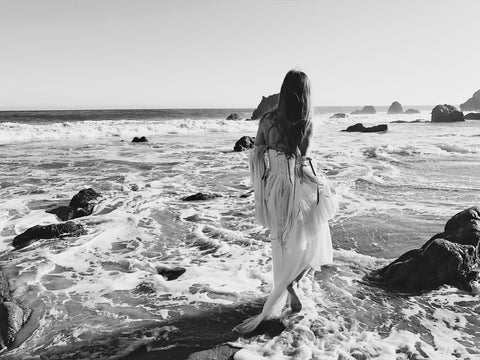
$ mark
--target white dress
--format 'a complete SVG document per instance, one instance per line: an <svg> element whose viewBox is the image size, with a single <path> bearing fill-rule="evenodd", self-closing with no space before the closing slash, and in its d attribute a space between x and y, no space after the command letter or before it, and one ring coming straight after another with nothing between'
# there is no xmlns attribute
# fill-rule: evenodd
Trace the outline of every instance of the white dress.
<svg viewBox="0 0 480 360"><path fill-rule="evenodd" d="M299 155L288 157L283 153L263 146L256 146L250 154L249 160L250 172L255 198L256 220L262 225L269 229L271 238L274 282L273 289L266 302L260 314L248 319L233 329L242 333L253 331L262 320L276 314L282 310L286 303L287 287L301 272L310 266L316 270L320 270L321 265L332 262L333 252L328 222L334 215L338 209L338 201L326 177L317 171L311 159Z"/></svg>

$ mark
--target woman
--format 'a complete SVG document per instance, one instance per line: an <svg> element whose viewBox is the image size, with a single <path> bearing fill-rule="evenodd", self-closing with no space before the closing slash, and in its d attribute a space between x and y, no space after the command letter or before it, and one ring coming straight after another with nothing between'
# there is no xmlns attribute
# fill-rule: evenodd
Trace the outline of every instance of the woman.
<svg viewBox="0 0 480 360"><path fill-rule="evenodd" d="M332 261L332 247L329 228L327 220L333 217L338 208L338 204L325 177L317 171L308 155L313 134L311 121L312 111L309 80L304 72L292 70L287 73L282 85L277 109L264 115L260 122L255 142L256 146L251 153L249 163L255 198L256 218L259 223L269 229L271 238L274 280L273 289L260 314L248 319L233 329L241 333L253 331L261 321L281 311L285 304L288 290L292 311L301 311L302 305L293 287L310 267L319 270L321 265Z"/></svg>

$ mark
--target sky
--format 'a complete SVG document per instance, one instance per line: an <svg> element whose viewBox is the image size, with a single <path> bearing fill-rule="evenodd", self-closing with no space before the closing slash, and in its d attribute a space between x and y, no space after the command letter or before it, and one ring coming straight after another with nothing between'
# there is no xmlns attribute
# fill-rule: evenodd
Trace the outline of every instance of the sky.
<svg viewBox="0 0 480 360"><path fill-rule="evenodd" d="M286 72L292 68L303 70L311 79L314 104L318 106L351 105L389 105L395 100L411 105L447 103L457 105L468 99L480 86L480 28L478 24L480 0L172 0L0 0L0 110L38 109L173 108L255 108L262 96L278 92Z"/></svg>

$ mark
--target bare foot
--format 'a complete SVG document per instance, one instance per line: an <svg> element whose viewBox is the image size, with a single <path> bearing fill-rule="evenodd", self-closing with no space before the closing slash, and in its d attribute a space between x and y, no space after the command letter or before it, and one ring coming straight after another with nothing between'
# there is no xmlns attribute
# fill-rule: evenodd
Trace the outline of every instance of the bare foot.
<svg viewBox="0 0 480 360"><path fill-rule="evenodd" d="M293 288L291 282L291 284L287 286L287 289L290 294L290 305L292 312L300 312L302 309L302 305L299 298L298 297Z"/></svg>

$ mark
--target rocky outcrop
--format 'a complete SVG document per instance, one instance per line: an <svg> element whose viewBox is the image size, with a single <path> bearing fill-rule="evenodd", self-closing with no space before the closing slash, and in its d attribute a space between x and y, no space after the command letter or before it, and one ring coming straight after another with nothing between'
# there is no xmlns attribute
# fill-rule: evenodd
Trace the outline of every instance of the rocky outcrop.
<svg viewBox="0 0 480 360"><path fill-rule="evenodd" d="M365 106L360 110L356 110L351 113L352 115L365 114L376 114L376 110L374 106L368 105L369 106Z"/></svg>
<svg viewBox="0 0 480 360"><path fill-rule="evenodd" d="M253 148L255 144L255 137L246 136L242 136L235 144L233 149L235 152L239 152L247 150Z"/></svg>
<svg viewBox="0 0 480 360"><path fill-rule="evenodd" d="M480 252L479 248L480 234L480 207L471 207L455 215L446 223L444 232L435 235L419 249L411 250L402 255L395 261L381 269L373 272L367 276L368 280L392 290L411 293L421 292L435 289L442 285L451 285L467 291L472 291L472 282L480 280Z"/></svg>
<svg viewBox="0 0 480 360"><path fill-rule="evenodd" d="M357 124L350 126L346 129L341 131L348 132L360 132L364 133L379 132L384 132L388 130L388 126L384 124L377 125L370 127L366 127L361 123L357 123Z"/></svg>
<svg viewBox="0 0 480 360"><path fill-rule="evenodd" d="M233 113L229 115L226 119L227 120L239 120L240 118L238 114L237 113Z"/></svg>
<svg viewBox="0 0 480 360"><path fill-rule="evenodd" d="M157 273L162 276L168 281L175 280L186 272L186 269L182 267L178 267L170 268L162 266L158 266L157 268L156 266Z"/></svg>
<svg viewBox="0 0 480 360"><path fill-rule="evenodd" d="M401 104L399 102L395 101L394 101L389 108L387 112L389 114L401 114L403 113L403 109Z"/></svg>
<svg viewBox="0 0 480 360"><path fill-rule="evenodd" d="M253 111L251 119L253 120L261 118L264 114L273 110L277 108L279 98L279 94L277 93L278 94L274 94L267 97L263 96L261 101L257 108Z"/></svg>
<svg viewBox="0 0 480 360"><path fill-rule="evenodd" d="M148 142L148 139L144 136L140 136L142 137L134 137L131 142L134 143L141 143Z"/></svg>
<svg viewBox="0 0 480 360"><path fill-rule="evenodd" d="M30 228L21 234L17 235L13 240L12 244L16 249L20 249L25 247L38 240L43 239L62 238L68 236L79 236L87 233L81 224L76 224L72 221L68 221L68 222L56 224L44 225L38 225Z"/></svg>
<svg viewBox="0 0 480 360"><path fill-rule="evenodd" d="M211 193L206 193L198 192L198 193L182 198L183 201L195 201L210 200L219 197L223 197L219 194Z"/></svg>
<svg viewBox="0 0 480 360"><path fill-rule="evenodd" d="M464 121L464 114L455 107L451 105L443 104L445 105L438 105L433 108L431 115L431 122L453 122Z"/></svg>
<svg viewBox="0 0 480 360"><path fill-rule="evenodd" d="M420 111L416 109L407 109L406 111L405 109L405 114L416 114L420 113Z"/></svg>
<svg viewBox="0 0 480 360"><path fill-rule="evenodd" d="M460 109L463 111L473 111L480 110L480 89L473 94L473 96L464 103L460 105Z"/></svg>
<svg viewBox="0 0 480 360"><path fill-rule="evenodd" d="M331 116L329 117L334 119L337 118L345 118L348 116L344 113L336 113Z"/></svg>
<svg viewBox="0 0 480 360"><path fill-rule="evenodd" d="M480 113L469 113L464 116L465 120L480 120Z"/></svg>
<svg viewBox="0 0 480 360"><path fill-rule="evenodd" d="M93 211L97 199L101 195L91 188L80 190L76 195L74 195L69 204L69 206L60 206L50 210L45 211L48 213L51 213L57 216L61 221L65 221L70 220L81 217L90 215Z"/></svg>

